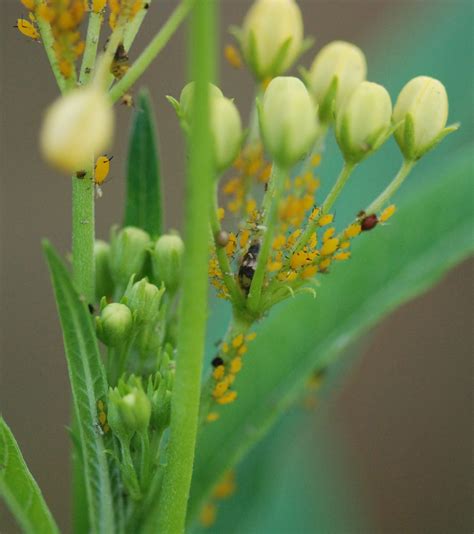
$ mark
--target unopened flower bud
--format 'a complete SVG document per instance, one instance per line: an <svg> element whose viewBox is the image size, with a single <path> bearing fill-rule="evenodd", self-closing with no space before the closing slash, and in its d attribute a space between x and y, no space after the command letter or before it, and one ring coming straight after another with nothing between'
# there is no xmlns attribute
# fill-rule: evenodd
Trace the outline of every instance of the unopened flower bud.
<svg viewBox="0 0 474 534"><path fill-rule="evenodd" d="M315 106L304 84L296 77L277 77L271 81L263 97L263 101L259 107L259 113L260 127L265 147L275 162L282 167L291 167L310 150L317 133L317 122Z"/></svg>
<svg viewBox="0 0 474 534"><path fill-rule="evenodd" d="M240 116L239 112L233 101L224 97L211 99L211 132L213 140L215 166L218 172L222 172L233 163L239 152L241 146L243 134Z"/></svg>
<svg viewBox="0 0 474 534"><path fill-rule="evenodd" d="M347 162L357 163L376 150L385 142L391 132L391 121L392 107L390 97L385 88L375 83L363 81L343 104L336 117L336 139Z"/></svg>
<svg viewBox="0 0 474 534"><path fill-rule="evenodd" d="M110 262L110 245L104 241L100 240L96 240L94 244L95 274L95 278L96 300L99 301L104 296L108 297L112 296L114 288L109 262Z"/></svg>
<svg viewBox="0 0 474 534"><path fill-rule="evenodd" d="M118 387L109 389L108 422L113 432L123 441L129 442L135 432L140 433L146 432L150 421L151 411L151 403L147 396L141 387L131 386L121 383Z"/></svg>
<svg viewBox="0 0 474 534"><path fill-rule="evenodd" d="M42 154L53 165L64 171L72 173L78 170L91 167L94 155L103 153L111 141L113 132L114 116L111 104L105 93L94 86L76 89L61 97L47 109L43 124L40 138Z"/></svg>
<svg viewBox="0 0 474 534"><path fill-rule="evenodd" d="M241 46L246 62L259 80L280 75L290 68L301 52L303 41L303 22L300 10L295 0L257 0L251 7L244 20L240 36Z"/></svg>
<svg viewBox="0 0 474 534"><path fill-rule="evenodd" d="M166 288L159 289L155 285L148 282L146 278L144 278L138 282L129 285L124 295L126 303L131 310L135 319L139 325L155 323L159 319L160 305L162 296Z"/></svg>
<svg viewBox="0 0 474 534"><path fill-rule="evenodd" d="M179 114L190 124L192 117L192 111L194 96L195 86L195 82L190 82L183 88L180 96L179 107ZM221 90L215 85L210 83L209 86L209 97L211 100L216 97L222 97L224 96Z"/></svg>
<svg viewBox="0 0 474 534"><path fill-rule="evenodd" d="M118 303L112 303L105 306L102 310L100 316L96 318L96 324L97 334L100 340L108 347L118 347L126 342L131 333L133 322L131 310L126 305Z"/></svg>
<svg viewBox="0 0 474 534"><path fill-rule="evenodd" d="M319 105L319 115L322 122L332 122L334 107L338 109L356 88L366 77L367 68L364 54L358 47L350 43L342 41L334 41L323 47L316 56L309 71L307 81Z"/></svg>
<svg viewBox="0 0 474 534"><path fill-rule="evenodd" d="M164 284L167 291L172 294L177 290L180 283L182 263L184 252L184 244L179 235L172 234L162 235L156 242L152 255L152 267L155 280Z"/></svg>
<svg viewBox="0 0 474 534"><path fill-rule="evenodd" d="M408 82L403 88L398 97L393 114L394 123L404 122L397 129L394 134L397 142L404 156L410 160L417 160L444 138L449 133L457 129L458 125L445 128L448 116L448 98L444 85L438 80L425 76L419 76Z"/></svg>
<svg viewBox="0 0 474 534"><path fill-rule="evenodd" d="M150 245L150 238L149 234L140 228L132 227L126 227L116 232L112 233L110 257L110 265L114 281L119 286L126 287L132 275L140 276L142 272L146 258L148 248Z"/></svg>

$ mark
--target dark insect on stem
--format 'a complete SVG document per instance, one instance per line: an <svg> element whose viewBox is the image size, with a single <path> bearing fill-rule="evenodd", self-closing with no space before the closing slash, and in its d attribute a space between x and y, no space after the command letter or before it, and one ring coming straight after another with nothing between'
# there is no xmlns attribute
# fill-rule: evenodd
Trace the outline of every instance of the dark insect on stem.
<svg viewBox="0 0 474 534"><path fill-rule="evenodd" d="M239 268L238 275L239 283L241 288L247 293L249 291L253 277L254 276L257 263L258 256L260 249L260 242L254 239L251 243L247 252L243 257Z"/></svg>
<svg viewBox="0 0 474 534"><path fill-rule="evenodd" d="M212 361L211 363L213 367L217 367L224 364L224 363L223 359L219 356L216 356Z"/></svg>

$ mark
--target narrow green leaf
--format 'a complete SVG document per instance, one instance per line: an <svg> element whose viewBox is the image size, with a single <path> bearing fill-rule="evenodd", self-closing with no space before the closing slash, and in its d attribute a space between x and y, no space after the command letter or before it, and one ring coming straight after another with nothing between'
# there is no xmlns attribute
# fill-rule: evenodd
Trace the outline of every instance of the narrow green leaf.
<svg viewBox="0 0 474 534"><path fill-rule="evenodd" d="M154 238L162 234L163 216L160 169L155 121L150 97L147 90L141 90L136 101L136 110L134 115L130 139L127 168L127 186L124 225L129 225L139 227L150 233Z"/></svg>
<svg viewBox="0 0 474 534"><path fill-rule="evenodd" d="M45 242L43 246L50 272L62 328L78 434L82 452L91 531L99 533L114 532L114 513L106 450L98 421L97 401L101 400L105 402L107 390L107 383L90 315L86 307L73 287L69 274L61 260L50 244Z"/></svg>
<svg viewBox="0 0 474 534"><path fill-rule="evenodd" d="M16 441L11 431L2 417L0 415L0 494L6 502L12 513L25 533L38 534L51 534L60 532L43 497L42 493L26 464Z"/></svg>
<svg viewBox="0 0 474 534"><path fill-rule="evenodd" d="M474 215L472 207L472 146L467 146L447 165L432 172L430 181L414 189L389 224L359 237L355 243L353 260L336 266L321 282L317 298L299 297L276 309L263 324L245 359L246 363L234 386L240 395L233 405L223 409L221 418L203 430L198 446L189 515L193 520L206 497L225 472L235 464L261 437L304 388L308 377L314 369L327 365L364 332L396 307L431 287L446 271L471 253L474 247L472 232Z"/></svg>

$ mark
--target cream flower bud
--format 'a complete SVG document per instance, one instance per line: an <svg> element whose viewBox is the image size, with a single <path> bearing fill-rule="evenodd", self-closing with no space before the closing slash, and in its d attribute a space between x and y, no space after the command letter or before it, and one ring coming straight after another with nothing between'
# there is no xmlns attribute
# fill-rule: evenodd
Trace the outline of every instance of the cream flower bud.
<svg viewBox="0 0 474 534"><path fill-rule="evenodd" d="M299 7L294 0L257 0L251 7L244 20L240 37L242 50L247 63L259 80L269 77L273 77L283 73L294 63L301 51L303 44L303 21Z"/></svg>
<svg viewBox="0 0 474 534"><path fill-rule="evenodd" d="M344 103L336 116L336 138L346 161L357 163L380 147L382 143L386 141L391 131L391 124L392 106L390 96L384 87L375 83L363 81Z"/></svg>
<svg viewBox="0 0 474 534"><path fill-rule="evenodd" d="M103 153L111 141L113 133L114 117L112 108L106 94L94 86L74 90L54 102L48 109L45 116L40 137L41 149L44 156L51 164L64 171L71 173L79 169L91 167L94 155Z"/></svg>
<svg viewBox="0 0 474 534"><path fill-rule="evenodd" d="M316 110L314 103L305 86L297 77L277 77L271 81L263 97L263 102L259 104L259 113L260 127L265 147L275 162L282 167L291 167L310 150L317 133L317 125Z"/></svg>
<svg viewBox="0 0 474 534"><path fill-rule="evenodd" d="M188 122L190 122L192 117L192 107L193 103L195 86L195 82L190 82L183 88L180 96L179 105L179 114ZM222 97L224 96L220 88L215 85L210 83L209 86L209 95L210 99L217 97Z"/></svg>
<svg viewBox="0 0 474 534"><path fill-rule="evenodd" d="M231 165L237 156L241 146L243 135L240 115L237 108L231 99L223 97L211 99L211 133L213 138L214 150L214 157L216 168L220 173Z"/></svg>
<svg viewBox="0 0 474 534"><path fill-rule="evenodd" d="M437 80L426 76L419 76L408 82L403 88L398 97L393 114L394 123L404 122L397 129L394 134L402 152L407 159L417 160L449 133L457 129L457 125L445 128L448 116L448 98L444 85Z"/></svg>
<svg viewBox="0 0 474 534"><path fill-rule="evenodd" d="M366 79L367 68L365 56L358 47L350 43L342 41L334 41L323 47L316 56L308 73L307 82L319 105L319 114L322 121L328 122L333 120L333 101L337 110L341 105L362 81Z"/></svg>

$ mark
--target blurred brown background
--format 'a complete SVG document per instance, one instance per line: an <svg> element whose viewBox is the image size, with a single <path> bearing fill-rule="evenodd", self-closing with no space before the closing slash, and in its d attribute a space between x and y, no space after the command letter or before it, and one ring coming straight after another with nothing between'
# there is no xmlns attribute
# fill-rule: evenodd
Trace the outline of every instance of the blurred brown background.
<svg viewBox="0 0 474 534"><path fill-rule="evenodd" d="M328 418L346 443L351 471L365 491L375 533L471 533L472 484L469 469L471 456L472 360L472 264L467 263L452 271L436 289L399 310L378 327L357 367L353 369L343 390L330 401ZM1 12L1 123L1 217L0 221L1 281L1 362L0 409L16 435L26 459L64 531L68 532L69 502L68 422L69 390L61 337L51 290L40 248L40 239L47 236L64 252L68 249L70 230L70 180L51 171L42 161L37 150L37 137L43 110L58 94L41 45L23 38L12 26L24 11L18 0L0 0ZM185 45L181 31L161 54L142 82L151 89L160 128L168 227L181 227L183 152L180 132L171 108L163 98L165 94L178 95L183 84L185 72ZM363 45L376 30L379 34L413 3L395 0L325 1L299 1L305 18L306 33L317 36L318 46L338 37ZM120 108L112 171L113 180L104 187L104 197L97 202L98 235L105 238L108 227L121 218L124 189L123 168L130 110ZM250 76L234 71L221 63L223 93L238 97L245 115L251 102ZM142 33L131 52L131 58L149 40L176 2L154 0ZM250 2L246 0L221 0L221 28L223 43L227 26L240 22ZM0 520L0 532L9 534L18 530L4 513ZM429 0L422 5L429 14Z"/></svg>

